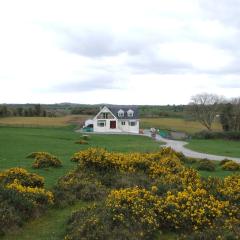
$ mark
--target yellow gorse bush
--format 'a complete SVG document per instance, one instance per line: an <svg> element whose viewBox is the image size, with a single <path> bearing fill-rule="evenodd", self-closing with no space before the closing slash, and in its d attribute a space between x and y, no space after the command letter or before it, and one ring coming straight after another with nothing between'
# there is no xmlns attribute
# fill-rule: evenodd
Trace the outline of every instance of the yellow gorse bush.
<svg viewBox="0 0 240 240"><path fill-rule="evenodd" d="M61 167L62 165L61 161L55 156L47 152L33 152L26 157L29 158L34 158L35 160L32 166L33 168L37 168L54 167Z"/></svg>
<svg viewBox="0 0 240 240"><path fill-rule="evenodd" d="M157 219L156 206L157 200L158 202L158 197L154 195L149 191L136 187L134 188L130 188L118 190L113 190L107 198L106 203L106 207L111 211L115 224L125 224L130 221L133 224L137 224L141 226L142 230L146 228L145 234L152 231L157 229L159 226ZM139 231L139 238L144 236Z"/></svg>
<svg viewBox="0 0 240 240"><path fill-rule="evenodd" d="M165 226L171 229L184 229L195 230L205 228L213 228L215 220L223 216L223 210L229 206L229 201L220 201L210 194L204 189L198 188L194 189L190 186L184 190L177 193L167 192L167 195L161 199L158 203L157 209L159 212L160 222L163 222Z"/></svg>
<svg viewBox="0 0 240 240"><path fill-rule="evenodd" d="M6 185L5 184L11 183L16 179L24 186L39 187L43 187L44 185L44 178L36 174L30 173L25 169L16 167L17 168L11 168L4 171L0 172L0 184Z"/></svg>
<svg viewBox="0 0 240 240"><path fill-rule="evenodd" d="M39 204L39 201L36 200L41 196L41 197L45 197L47 199L46 203L49 204L53 204L54 196L53 198L53 193L42 188L34 187L28 187L21 185L20 181L16 179L12 182L14 183L8 184L7 183L6 188L9 189L15 190L21 193L26 195L27 197L27 194L35 195L38 197L36 198L32 198L30 195L30 197L35 204Z"/></svg>
<svg viewBox="0 0 240 240"><path fill-rule="evenodd" d="M140 223L150 231L152 231L160 227L170 229L179 230L184 229L195 230L205 228L207 227L212 228L215 220L223 216L225 207L226 209L229 205L229 201L220 201L210 194L204 189L199 188L195 190L190 187L183 191L176 193L168 192L166 196L161 197L156 195L156 186L153 186L151 192L137 187L118 190L113 190L106 199L106 207L113 213L113 221L119 222L123 224L129 222L136 222Z"/></svg>
<svg viewBox="0 0 240 240"><path fill-rule="evenodd" d="M176 153L169 148L164 148L160 151L155 153L124 153L108 152L107 150L100 148L89 148L89 149L81 151L77 153L72 157L72 161L79 162L83 167L93 168L97 170L107 171L112 170L118 170L126 172L135 172L139 170L148 171L152 177L158 176L160 174L165 174L169 172L177 172L183 169L183 166Z"/></svg>

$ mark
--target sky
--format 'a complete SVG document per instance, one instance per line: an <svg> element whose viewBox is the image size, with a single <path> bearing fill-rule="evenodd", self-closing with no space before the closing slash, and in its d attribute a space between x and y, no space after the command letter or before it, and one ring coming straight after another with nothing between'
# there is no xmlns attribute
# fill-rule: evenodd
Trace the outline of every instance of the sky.
<svg viewBox="0 0 240 240"><path fill-rule="evenodd" d="M240 96L240 66L239 62L240 54L240 0L234 0L97 0L9 0L0 2L0 103L58 103L65 102L95 104L100 103L123 104L151 104L155 105L176 104L187 104L193 95L207 92L226 96L228 98Z"/></svg>

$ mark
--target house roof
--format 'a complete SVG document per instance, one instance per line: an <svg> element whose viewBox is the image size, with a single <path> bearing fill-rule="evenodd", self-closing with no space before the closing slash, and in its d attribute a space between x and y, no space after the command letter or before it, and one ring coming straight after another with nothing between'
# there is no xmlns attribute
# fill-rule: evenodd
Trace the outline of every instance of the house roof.
<svg viewBox="0 0 240 240"><path fill-rule="evenodd" d="M107 108L119 119L139 119L139 115L138 108L136 106L128 105L106 105ZM130 117L127 115L127 111L131 109L134 112L132 117ZM121 108L124 112L124 115L121 117L118 116L118 112Z"/></svg>

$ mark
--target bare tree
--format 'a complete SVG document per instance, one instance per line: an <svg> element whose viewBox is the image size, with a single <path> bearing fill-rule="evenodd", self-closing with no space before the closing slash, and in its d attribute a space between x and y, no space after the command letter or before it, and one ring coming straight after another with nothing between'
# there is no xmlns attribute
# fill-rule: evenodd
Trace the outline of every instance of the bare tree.
<svg viewBox="0 0 240 240"><path fill-rule="evenodd" d="M189 113L193 116L195 120L199 121L204 127L211 131L212 129L212 125L216 116L217 112L218 114L219 104L223 101L223 97L214 94L202 93L191 97L191 101L189 104Z"/></svg>
<svg viewBox="0 0 240 240"><path fill-rule="evenodd" d="M240 131L240 98L233 98L231 102L233 106L233 121L232 126L233 124L233 130L236 131Z"/></svg>

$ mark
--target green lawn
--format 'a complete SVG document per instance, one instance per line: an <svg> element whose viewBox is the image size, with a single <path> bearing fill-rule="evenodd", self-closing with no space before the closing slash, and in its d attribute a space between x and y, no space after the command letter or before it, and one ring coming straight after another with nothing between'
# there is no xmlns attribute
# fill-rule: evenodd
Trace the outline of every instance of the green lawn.
<svg viewBox="0 0 240 240"><path fill-rule="evenodd" d="M71 156L76 152L82 149L92 146L97 146L107 148L108 150L126 152L131 151L154 151L158 150L160 144L147 137L141 136L119 135L91 135L91 140L89 141L90 145L83 145L75 144L75 141L81 139L81 134L75 132L72 126L67 127L55 128L44 127L34 128L10 127L0 127L0 171L12 167L23 167L30 171L35 172L45 177L46 185L49 188L54 185L57 179L74 167L76 163L70 161ZM39 169L35 170L31 167L33 160L25 158L28 154L35 151L47 151L59 157L63 162L63 167L56 169Z"/></svg>
<svg viewBox="0 0 240 240"><path fill-rule="evenodd" d="M193 150L206 153L224 156L232 157L236 157L240 158L240 141L219 140L218 139L212 140L206 140L192 139L194 140L190 140L188 145L186 147Z"/></svg>
<svg viewBox="0 0 240 240"><path fill-rule="evenodd" d="M72 211L75 211L86 205L86 203L78 202L78 203L72 206L64 208L65 209L50 209L46 214L41 217L34 220L26 224L20 232L12 232L4 237L3 240L39 240L59 240L64 238L65 233L66 223L69 218L71 215Z"/></svg>

